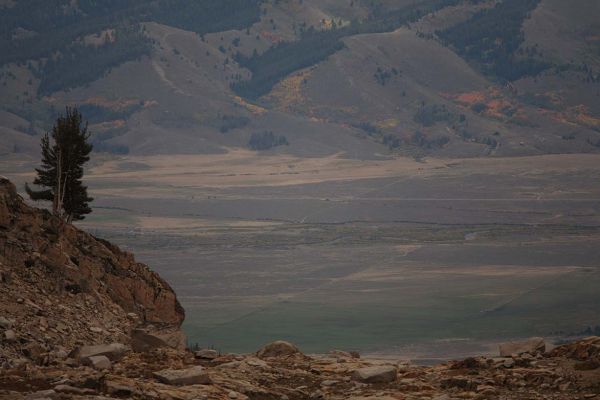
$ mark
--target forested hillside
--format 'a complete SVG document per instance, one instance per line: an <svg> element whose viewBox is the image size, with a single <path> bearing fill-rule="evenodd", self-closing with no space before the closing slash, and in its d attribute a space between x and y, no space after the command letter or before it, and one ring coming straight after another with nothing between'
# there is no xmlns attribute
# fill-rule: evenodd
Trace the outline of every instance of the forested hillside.
<svg viewBox="0 0 600 400"><path fill-rule="evenodd" d="M259 20L259 0L205 0L201 2L174 0L145 1L141 0L113 0L105 1L81 0L74 3L66 0L44 1L18 1L13 7L5 8L0 15L0 44L1 64L16 63L27 63L28 68L42 80L37 93L44 95L60 90L78 87L99 78L111 68L150 53L153 47L151 41L144 33L140 23L147 21L154 21L203 34L232 29L241 29Z"/></svg>
<svg viewBox="0 0 600 400"><path fill-rule="evenodd" d="M0 134L7 138L0 147L0 154L37 152L37 139L65 105L78 105L89 119L97 151L123 153L219 152L233 146L273 152L375 154L474 156L600 151L600 59L600 29L594 17L598 8L585 0L575 0L570 7L558 0L208 0L194 2L179 0L83 0L21 1L0 1ZM271 132L275 138L285 137L289 146L255 146L257 132Z"/></svg>
<svg viewBox="0 0 600 400"><path fill-rule="evenodd" d="M462 55L479 66L486 73L507 80L511 81L527 76L534 76L550 67L549 63L543 61L540 57L536 57L536 47L516 53L525 39L522 29L523 22L538 5L541 0L505 0L500 2L493 8L481 11L468 20L446 30L437 33L440 37L455 48Z"/></svg>
<svg viewBox="0 0 600 400"><path fill-rule="evenodd" d="M310 66L322 61L344 47L342 39L351 35L387 32L392 31L409 22L413 22L426 15L442 8L457 4L459 0L427 0L405 6L391 12L385 12L380 3L372 3L370 7L370 17L364 21L353 21L345 27L342 22L332 21L332 29L324 30L316 30L312 27L300 26L300 37L297 41L280 43L262 54L254 54L251 58L238 54L235 60L252 72L252 80L232 84L233 90L240 95L252 99L256 99L270 91L277 82L294 71Z"/></svg>

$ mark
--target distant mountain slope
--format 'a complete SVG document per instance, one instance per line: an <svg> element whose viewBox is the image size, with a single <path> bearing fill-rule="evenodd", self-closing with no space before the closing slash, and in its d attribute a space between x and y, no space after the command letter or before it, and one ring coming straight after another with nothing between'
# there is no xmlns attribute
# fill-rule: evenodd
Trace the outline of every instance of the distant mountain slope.
<svg viewBox="0 0 600 400"><path fill-rule="evenodd" d="M238 0L191 2L174 0L95 2L62 0L55 2L5 2L0 17L0 109L0 133L6 139L0 146L0 153L37 153L37 139L66 104L78 104L90 121L96 150L117 153L189 153L222 152L228 147L247 147L251 136L270 133L287 138L287 144L268 149L306 155L342 152L357 158L386 154L466 156L531 154L565 152L591 152L600 150L600 28L595 19L598 6L584 0L577 0L568 6L557 0L425 0L415 1L303 0Z"/></svg>

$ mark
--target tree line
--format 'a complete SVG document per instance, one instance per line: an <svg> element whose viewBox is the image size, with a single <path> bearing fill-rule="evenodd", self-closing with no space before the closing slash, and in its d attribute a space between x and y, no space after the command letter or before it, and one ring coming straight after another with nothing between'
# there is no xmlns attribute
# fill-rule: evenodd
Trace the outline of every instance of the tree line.
<svg viewBox="0 0 600 400"><path fill-rule="evenodd" d="M75 3L68 0L30 0L16 2L13 6L2 8L0 15L0 66L10 63L25 64L42 79L39 94L45 94L82 85L99 78L112 68L130 60L134 60L152 51L152 44L139 25L145 21L154 21L203 34L232 29L244 29L260 19L260 0L209 0L197 1L175 0L81 0ZM117 39L100 46L87 46L77 40L87 35L97 33L107 29L117 29ZM22 37L17 37L20 30Z"/></svg>
<svg viewBox="0 0 600 400"><path fill-rule="evenodd" d="M540 0L503 0L493 8L480 11L468 20L443 31L435 32L447 45L451 45L459 54L478 66L485 73L509 81L513 81L525 76L534 76L551 66L547 63L536 57L533 52L517 54L517 51L525 39L522 29L523 22L529 17L531 12L538 6Z"/></svg>
<svg viewBox="0 0 600 400"><path fill-rule="evenodd" d="M99 46L88 46L80 43L76 43L62 49L59 55L46 61L39 69L35 69L34 74L41 80L38 89L38 94L45 95L61 90L73 88L84 85L101 77L112 69L128 61L139 59L143 56L151 53L152 43L144 34L139 25L122 26L115 31L114 41L108 41Z"/></svg>
<svg viewBox="0 0 600 400"><path fill-rule="evenodd" d="M324 60L331 55L344 48L343 38L357 34L390 32L409 22L413 22L430 13L449 6L458 4L460 0L426 0L416 4L411 4L392 11L387 11L377 8L373 9L369 18L363 21L353 21L349 25L326 30L317 30L312 27L302 30L299 39L293 42L282 42L261 54L254 53L250 58L238 53L235 59L239 64L253 72L250 80L233 83L231 87L240 96L251 99L256 99L266 94L282 79L295 71L308 67Z"/></svg>

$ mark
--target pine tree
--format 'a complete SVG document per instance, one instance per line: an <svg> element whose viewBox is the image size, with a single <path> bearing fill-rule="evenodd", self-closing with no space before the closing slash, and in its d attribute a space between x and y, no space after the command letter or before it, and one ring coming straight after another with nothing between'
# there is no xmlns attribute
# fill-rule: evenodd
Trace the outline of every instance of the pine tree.
<svg viewBox="0 0 600 400"><path fill-rule="evenodd" d="M90 159L89 155L92 150L92 145L88 143L89 135L87 127L87 122L83 124L82 116L77 109L67 107L65 115L58 118L51 132L44 135L41 140L41 146L42 154L41 167L36 169L37 175L33 183L45 189L35 191L26 185L26 190L32 200L46 200L52 202L52 212L69 223L75 220L83 220L86 214L92 213L88 203L94 200L87 195L87 187L82 184L83 171L83 165Z"/></svg>

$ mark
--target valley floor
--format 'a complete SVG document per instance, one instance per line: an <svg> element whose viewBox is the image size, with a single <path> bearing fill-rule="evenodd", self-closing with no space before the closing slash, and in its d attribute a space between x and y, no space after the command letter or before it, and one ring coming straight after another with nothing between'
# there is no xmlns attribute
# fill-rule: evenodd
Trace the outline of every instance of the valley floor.
<svg viewBox="0 0 600 400"><path fill-rule="evenodd" d="M133 157L96 159L88 177L95 210L81 226L134 252L139 259L154 268L173 285L187 313L185 328L191 342L227 351L248 352L269 340L288 339L310 352L322 352L337 348L369 352L404 354L406 358L426 360L487 353L491 343L509 338L534 336L561 337L581 334L600 323L600 251L597 245L600 235L600 155L554 155L531 157L470 159L424 159L394 158L364 161L339 157L303 158L235 150L222 155ZM3 162L0 170L15 182L31 181L32 164Z"/></svg>

